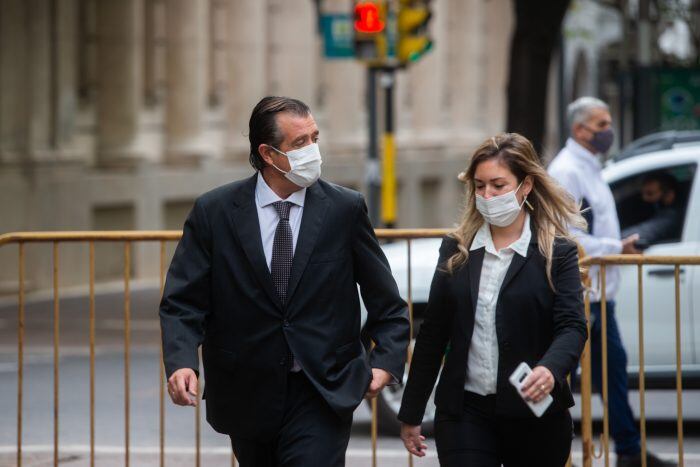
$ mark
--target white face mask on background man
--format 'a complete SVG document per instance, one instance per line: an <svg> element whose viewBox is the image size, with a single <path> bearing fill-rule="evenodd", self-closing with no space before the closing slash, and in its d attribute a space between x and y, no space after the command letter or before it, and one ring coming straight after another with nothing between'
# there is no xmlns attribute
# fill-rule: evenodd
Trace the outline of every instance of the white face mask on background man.
<svg viewBox="0 0 700 467"><path fill-rule="evenodd" d="M516 194L522 184L522 181L516 189L507 193L487 199L476 193L476 208L488 223L500 227L506 227L514 222L521 210L523 205L526 201L526 196L521 204L518 202Z"/></svg>
<svg viewBox="0 0 700 467"><path fill-rule="evenodd" d="M319 179L321 175L321 170L322 160L319 148L317 143L312 143L302 148L286 152L283 152L273 146L269 146L280 154L284 155L288 158L291 169L287 172L272 164L277 170L284 174L286 178L296 185L303 188L309 187Z"/></svg>

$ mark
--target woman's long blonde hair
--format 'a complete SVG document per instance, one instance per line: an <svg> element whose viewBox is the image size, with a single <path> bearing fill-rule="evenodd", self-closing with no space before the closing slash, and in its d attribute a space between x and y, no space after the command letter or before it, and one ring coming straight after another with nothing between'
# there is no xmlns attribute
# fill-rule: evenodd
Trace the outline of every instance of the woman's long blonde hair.
<svg viewBox="0 0 700 467"><path fill-rule="evenodd" d="M449 235L458 242L458 252L446 260L445 267L451 273L467 262L469 255L469 248L477 232L485 220L476 208L475 197L475 183L474 179L477 166L484 161L495 159L508 167L520 184L528 175L532 180L532 189L526 198L531 208L531 221L536 232L539 249L546 261L546 273L550 286L554 289L551 273L554 241L556 237L573 239L569 232L571 226L586 230L586 222L580 213L579 207L565 189L549 176L543 167L530 141L518 133L505 133L487 139L473 153L468 168L457 177L466 185L466 204L461 222L454 232Z"/></svg>

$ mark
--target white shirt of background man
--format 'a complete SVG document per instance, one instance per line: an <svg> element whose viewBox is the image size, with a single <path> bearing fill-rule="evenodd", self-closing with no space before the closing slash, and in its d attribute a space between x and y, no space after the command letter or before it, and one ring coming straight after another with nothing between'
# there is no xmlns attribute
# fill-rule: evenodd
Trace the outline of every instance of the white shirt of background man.
<svg viewBox="0 0 700 467"><path fill-rule="evenodd" d="M602 165L597 154L594 154L569 137L565 146L553 160L548 168L549 174L559 182L571 195L578 204L587 199L593 216L593 225L589 226L591 234L572 228L572 233L589 256L601 256L621 253L622 247L619 220L613 195L602 175ZM619 287L620 277L619 266L606 266L606 300L613 300ZM598 266L592 266L589 271L593 291L591 301L600 301L601 295Z"/></svg>

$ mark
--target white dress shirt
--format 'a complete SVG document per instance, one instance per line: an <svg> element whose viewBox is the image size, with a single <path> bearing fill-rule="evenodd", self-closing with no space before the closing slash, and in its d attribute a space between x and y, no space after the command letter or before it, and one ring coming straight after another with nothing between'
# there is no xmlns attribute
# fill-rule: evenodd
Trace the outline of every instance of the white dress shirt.
<svg viewBox="0 0 700 467"><path fill-rule="evenodd" d="M498 345L496 329L496 309L500 290L508 269L515 253L525 258L531 238L530 217L527 213L520 238L506 247L499 250L495 248L488 223L484 223L477 233L470 247L470 251L485 247L484 257L480 277L477 303L475 312L474 327L469 349L465 390L482 395L495 394L497 389L498 353Z"/></svg>
<svg viewBox="0 0 700 467"><path fill-rule="evenodd" d="M287 201L293 203L290 209L289 218L289 222L293 238L293 253L295 252L303 211L306 192L306 188L303 188L293 193L286 199L281 199L268 185L265 181L261 173L258 173L255 194L255 199L263 248L268 268L271 271L271 265L273 245L275 232L279 221L279 216L272 203L280 201Z"/></svg>
<svg viewBox="0 0 700 467"><path fill-rule="evenodd" d="M619 221L612 192L602 176L602 164L597 156L569 137L565 146L549 165L548 172L554 178L571 194L577 203L581 203L584 198L588 201L593 217L593 225L589 227L590 234L577 229L571 231L589 256L601 256L621 253L622 249ZM613 300L619 286L620 274L618 267L606 266L606 300ZM600 301L599 278L599 266L590 267L590 275L593 291L591 301Z"/></svg>

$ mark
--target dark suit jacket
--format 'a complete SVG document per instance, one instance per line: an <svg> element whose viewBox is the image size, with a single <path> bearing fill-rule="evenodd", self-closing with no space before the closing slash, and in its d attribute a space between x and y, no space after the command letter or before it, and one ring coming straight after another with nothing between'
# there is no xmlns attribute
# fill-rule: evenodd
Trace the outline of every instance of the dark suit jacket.
<svg viewBox="0 0 700 467"><path fill-rule="evenodd" d="M187 219L168 273L160 309L165 369L168 377L179 368L199 369L198 347L201 343L206 383L205 394L208 420L216 431L248 439L272 436L280 426L292 353L298 361L314 386L338 415L347 419L362 399L371 379L371 367L386 369L400 381L403 375L409 330L407 311L367 216L364 201L359 193L322 181L308 187L288 290L288 304L283 306L274 287L265 259L254 197L257 177L225 185L199 197ZM365 329L377 344L368 361L359 337L361 319L358 282L368 313Z"/></svg>
<svg viewBox="0 0 700 467"><path fill-rule="evenodd" d="M497 380L496 413L508 417L535 417L507 378L521 362L526 361L532 368L541 364L551 371L555 379L555 387L552 392L554 402L548 411L560 410L573 406L573 399L565 376L576 367L587 336L587 329L583 310L581 277L579 273L577 248L572 242L557 240L554 247L552 273L556 294L549 286L546 275L544 258L538 250L537 236L534 230L526 258L515 253L501 288L496 309L496 327L499 353ZM433 388L444 356L444 365L436 391L435 402L441 416L460 417L463 412L463 399L469 349L474 326L474 319L485 248L470 251L468 261L451 275L442 269L442 263L457 252L457 242L447 237L441 245L438 267L433 278L425 320L422 324L416 343L409 376L399 415L401 421L413 425L421 424L428 398Z"/></svg>
<svg viewBox="0 0 700 467"><path fill-rule="evenodd" d="M680 239L682 231L684 216L684 210L679 206L664 206L654 210L654 214L648 219L644 221L626 228L622 232L621 239L636 233L640 236L639 243L649 246L666 241L671 241Z"/></svg>

